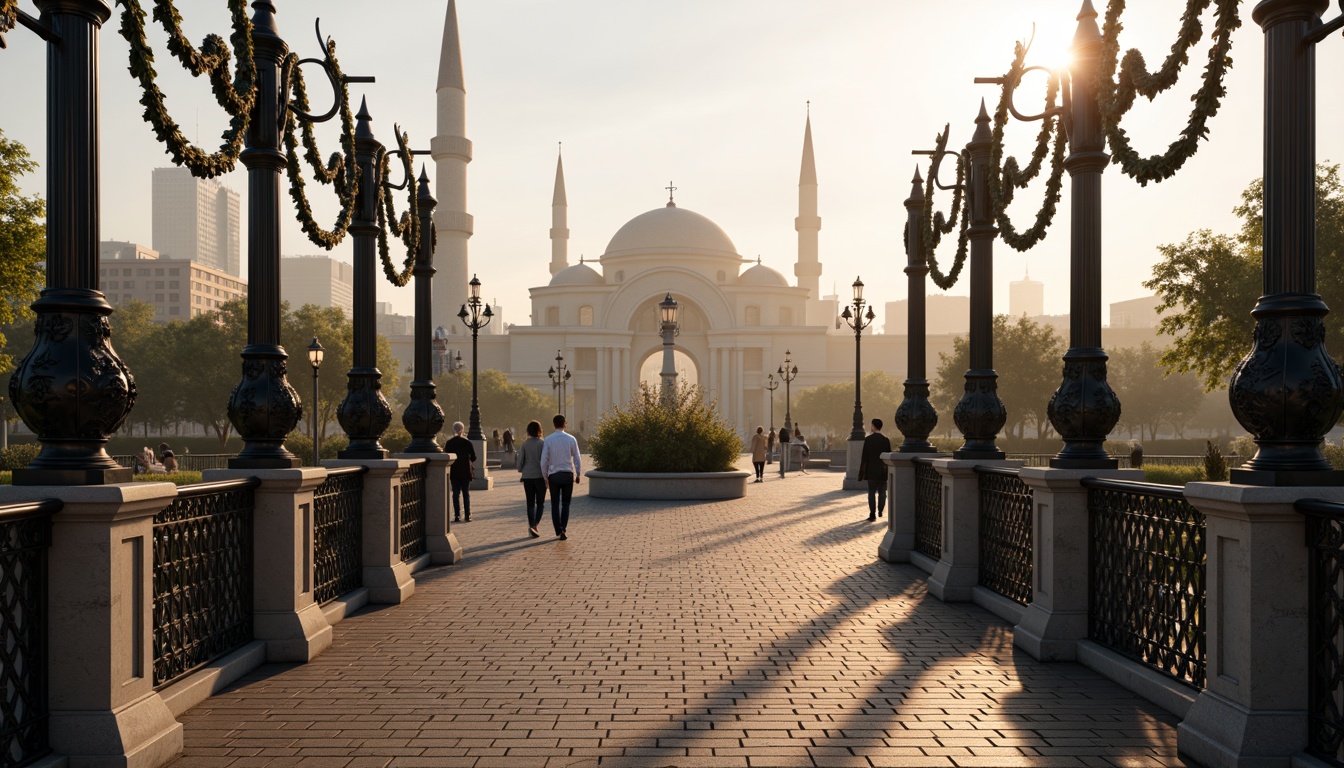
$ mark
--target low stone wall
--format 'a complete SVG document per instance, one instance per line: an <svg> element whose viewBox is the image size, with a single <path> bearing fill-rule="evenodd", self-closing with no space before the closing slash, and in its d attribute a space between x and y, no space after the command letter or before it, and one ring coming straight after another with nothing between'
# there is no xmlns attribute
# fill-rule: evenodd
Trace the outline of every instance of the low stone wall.
<svg viewBox="0 0 1344 768"><path fill-rule="evenodd" d="M694 500L743 498L746 493L746 485L751 473L739 471L692 473L633 473L590 470L585 475L589 483L588 495L597 498L637 500Z"/></svg>

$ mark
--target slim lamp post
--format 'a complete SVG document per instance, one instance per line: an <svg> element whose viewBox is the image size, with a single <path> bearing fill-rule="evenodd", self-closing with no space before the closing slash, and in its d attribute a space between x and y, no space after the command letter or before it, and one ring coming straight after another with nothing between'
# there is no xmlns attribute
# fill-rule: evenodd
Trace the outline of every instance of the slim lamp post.
<svg viewBox="0 0 1344 768"><path fill-rule="evenodd" d="M312 416L312 436L313 466L320 465L319 399L319 370L324 358L324 349L316 335L307 347L308 357L313 374L313 392L311 404Z"/></svg>
<svg viewBox="0 0 1344 768"><path fill-rule="evenodd" d="M676 396L677 374L675 367L675 337L679 332L678 314L679 310L678 302L672 298L669 292L659 306L660 319L663 345L663 362L661 374L662 402L667 406L675 402Z"/></svg>
<svg viewBox="0 0 1344 768"><path fill-rule="evenodd" d="M775 431L773 406L774 408L774 392L779 388L780 384L775 378L774 373L767 376L767 383L764 387L770 392L769 401L770 427L771 439L773 442ZM767 464L772 463L772 458L770 452L767 452Z"/></svg>
<svg viewBox="0 0 1344 768"><path fill-rule="evenodd" d="M557 350L556 365L550 368L548 373L557 397L557 414L564 414L564 405L566 393L566 386L571 374L564 360L561 350Z"/></svg>
<svg viewBox="0 0 1344 768"><path fill-rule="evenodd" d="M493 315L491 307L480 298L481 281L474 275L468 286L470 286L470 293L467 303L462 305L457 317L472 331L472 398L468 439L475 441L484 441L481 425L478 397L478 336L480 330L488 325Z"/></svg>
<svg viewBox="0 0 1344 768"><path fill-rule="evenodd" d="M432 297L432 281L436 270L433 264L435 239L432 214L437 202L431 193L427 170L422 166L418 189L418 202L421 231L420 245L413 271L415 287L414 350L414 379L409 386L410 400L402 414L402 422L412 439L405 449L407 453L442 453L436 439L444 424L444 414L436 399L436 386L432 373L436 343L446 345L431 329Z"/></svg>
<svg viewBox="0 0 1344 768"><path fill-rule="evenodd" d="M860 388L861 384L861 343L862 333L875 319L875 313L870 305L865 316L863 310L866 302L863 297L864 283L857 278L853 285L853 312L847 305L840 317L854 330L856 346L855 359L855 381L856 395L851 434L849 438L852 442L864 440L863 419Z"/></svg>
<svg viewBox="0 0 1344 768"><path fill-rule="evenodd" d="M928 438L937 423L937 413L929 401L929 384L926 377L925 300L926 280L929 270L926 256L921 245L920 222L926 202L923 179L916 168L910 196L904 202L907 212L906 244L908 264L904 270L908 278L908 331L907 378L904 383L903 400L895 413L895 424L905 438L897 451L911 453L926 453L935 451Z"/></svg>
<svg viewBox="0 0 1344 768"><path fill-rule="evenodd" d="M778 369L776 373L785 384L786 394L786 411L784 428L792 433L793 425L791 419L791 382L796 378L798 371L798 367L791 362L791 351L786 350L786 358L783 364Z"/></svg>

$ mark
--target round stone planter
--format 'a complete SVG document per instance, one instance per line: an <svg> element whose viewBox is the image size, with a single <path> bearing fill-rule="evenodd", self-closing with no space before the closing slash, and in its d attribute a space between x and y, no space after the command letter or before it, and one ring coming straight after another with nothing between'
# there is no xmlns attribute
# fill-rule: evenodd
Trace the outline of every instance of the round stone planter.
<svg viewBox="0 0 1344 768"><path fill-rule="evenodd" d="M708 500L741 498L745 496L747 481L752 474L744 471L684 473L637 473L591 470L584 474L589 484L588 495L597 498L636 500Z"/></svg>

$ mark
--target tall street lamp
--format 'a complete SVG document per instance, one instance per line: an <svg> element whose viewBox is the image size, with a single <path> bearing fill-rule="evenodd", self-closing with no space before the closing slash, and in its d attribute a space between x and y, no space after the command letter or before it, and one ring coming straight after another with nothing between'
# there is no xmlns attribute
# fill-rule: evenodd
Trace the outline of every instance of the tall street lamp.
<svg viewBox="0 0 1344 768"><path fill-rule="evenodd" d="M313 373L313 395L311 403L312 415L312 434L313 466L320 466L319 402L319 370L324 358L324 348L315 335L307 349L308 357Z"/></svg>
<svg viewBox="0 0 1344 768"><path fill-rule="evenodd" d="M866 315L862 312L866 302L863 297L864 283L857 278L853 285L853 313L848 305L840 315L854 331L856 343L855 366L855 383L856 395L851 434L849 438L852 441L862 441L864 437L860 390L861 380L861 343L862 333L875 319L875 314L871 306L868 307Z"/></svg>
<svg viewBox="0 0 1344 768"><path fill-rule="evenodd" d="M659 308L663 346L663 362L661 374L662 402L666 405L672 404L676 397L677 372L675 368L674 345L675 336L679 334L679 325L678 321L679 303L668 292L663 301L658 304Z"/></svg>
<svg viewBox="0 0 1344 768"><path fill-rule="evenodd" d="M770 427L770 439L773 443L775 433L773 409L774 403L773 397L775 391L779 388L780 384L775 378L774 373L767 376L767 383L764 387L770 392L769 399L769 411L770 417L769 421ZM767 464L772 463L771 453L767 451Z"/></svg>
<svg viewBox="0 0 1344 768"><path fill-rule="evenodd" d="M478 397L478 336L480 330L488 325L493 315L491 307L480 298L481 281L474 275L468 286L470 286L470 296L466 304L462 305L457 317L472 331L472 397L468 438L473 441L483 441L484 437L481 427Z"/></svg>
<svg viewBox="0 0 1344 768"><path fill-rule="evenodd" d="M790 384L795 379L798 372L797 366L792 364L790 357L792 352L786 349L786 358L782 366L780 366L776 373L785 384L786 394L786 411L784 428L788 430L792 433L793 427L791 419L791 405Z"/></svg>
<svg viewBox="0 0 1344 768"><path fill-rule="evenodd" d="M561 350L557 350L556 365L550 368L548 373L557 397L557 414L563 415L566 396L566 385L572 375L564 361Z"/></svg>

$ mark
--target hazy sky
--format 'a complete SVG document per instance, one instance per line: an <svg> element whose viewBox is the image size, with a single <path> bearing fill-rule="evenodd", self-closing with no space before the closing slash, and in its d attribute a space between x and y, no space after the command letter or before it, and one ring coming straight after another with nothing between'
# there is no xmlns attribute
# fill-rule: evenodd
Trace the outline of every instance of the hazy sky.
<svg viewBox="0 0 1344 768"><path fill-rule="evenodd" d="M528 288L548 281L550 206L557 142L564 142L572 258L599 256L622 223L667 201L665 187L674 180L678 204L708 216L725 229L743 256L761 258L793 280L797 185L806 103L810 99L820 189L822 292L863 277L872 301L905 298L901 234L914 157L950 121L954 147L969 139L980 98L996 99L993 87L973 85L973 77L1002 74L1010 63L1014 40L1035 34L1034 63L1060 62L1075 28L1079 0L968 0L932 3L909 0L569 0L457 0L467 92L468 132L476 156L468 171L469 211L476 217L470 264L511 322L528 323ZM1193 229L1232 230L1239 190L1261 173L1262 37L1246 2L1235 42L1228 98L1199 154L1172 180L1142 189L1113 166L1105 173L1104 301L1141 297L1159 244L1181 241ZM319 53L312 24L319 13L347 74L377 76L377 84L354 86L357 95L367 95L377 134L390 143L395 121L423 148L435 131L435 85L445 0L276 0L282 35L304 57ZM138 87L126 72L126 51L115 16L103 33L103 238L151 243L151 169L170 163L140 115ZM45 162L43 44L20 28L0 55L0 127ZM1007 283L1025 272L1046 283L1046 312L1068 311L1068 182L1060 214L1047 240L1028 255L997 246L996 310L1006 311ZM1124 125L1142 151L1158 152L1179 134L1207 54L1205 39L1178 89L1133 110ZM187 78L163 48L161 34L153 38L174 116L210 148L225 123L204 82ZM1131 0L1122 45L1141 48L1156 68L1174 39L1183 2ZM178 2L192 40L228 29L224 0ZM1320 99L1318 159L1341 158L1340 108L1337 99ZM286 208L285 255L315 253ZM1337 36L1322 44L1317 67L1323 78L1343 63ZM413 293L383 283L379 297L410 313ZM1037 127L1014 127L1008 152L1025 156ZM1033 189L1013 209L1024 220L1040 202ZM241 169L223 180L235 190L246 190ZM45 177L26 178L28 192L45 192ZM1021 108L1029 112L1039 97L1026 92ZM328 126L323 151L338 148ZM350 259L349 241L336 249L337 258ZM321 87L312 86L314 103L325 104ZM330 221L332 205L321 203L322 219Z"/></svg>

